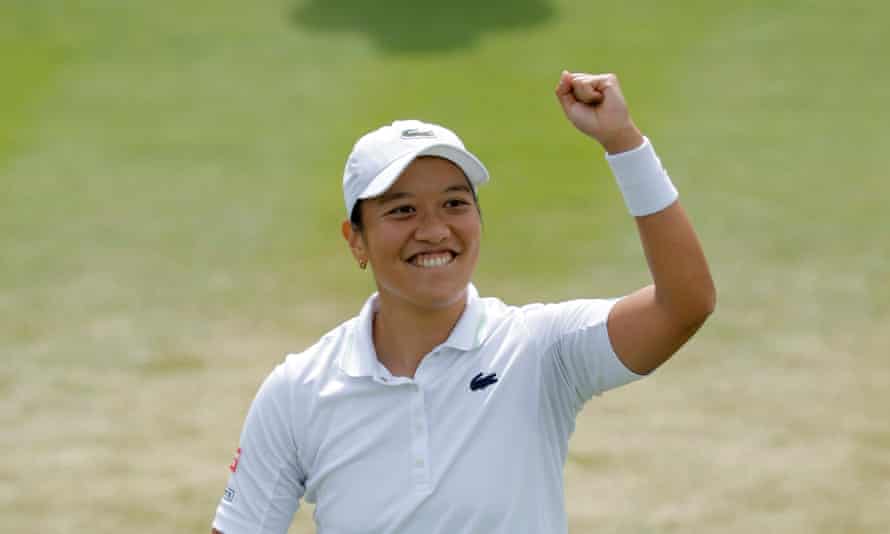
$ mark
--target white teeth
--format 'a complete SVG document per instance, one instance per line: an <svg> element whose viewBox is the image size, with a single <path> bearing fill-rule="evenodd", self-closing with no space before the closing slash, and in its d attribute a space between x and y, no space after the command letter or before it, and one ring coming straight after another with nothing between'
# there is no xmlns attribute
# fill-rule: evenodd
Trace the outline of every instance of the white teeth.
<svg viewBox="0 0 890 534"><path fill-rule="evenodd" d="M445 254L431 255L420 255L415 258L414 264L421 267L428 268L439 267L452 262L454 257L450 252Z"/></svg>

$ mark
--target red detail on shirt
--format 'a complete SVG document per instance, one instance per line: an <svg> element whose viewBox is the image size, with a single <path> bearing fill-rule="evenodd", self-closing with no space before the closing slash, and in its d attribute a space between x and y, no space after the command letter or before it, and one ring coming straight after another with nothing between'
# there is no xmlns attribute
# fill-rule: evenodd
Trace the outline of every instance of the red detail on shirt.
<svg viewBox="0 0 890 534"><path fill-rule="evenodd" d="M240 447L236 450L235 456L234 454L233 460L229 467L229 469L232 473L236 472L240 457L242 450Z"/></svg>

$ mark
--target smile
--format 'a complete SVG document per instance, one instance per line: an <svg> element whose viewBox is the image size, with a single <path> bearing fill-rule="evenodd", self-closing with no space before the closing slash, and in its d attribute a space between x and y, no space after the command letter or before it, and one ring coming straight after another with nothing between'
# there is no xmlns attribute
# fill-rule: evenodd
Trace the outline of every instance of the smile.
<svg viewBox="0 0 890 534"><path fill-rule="evenodd" d="M407 261L411 264L417 267L426 268L436 268L448 265L452 263L457 255L449 250L444 252L428 253L414 255Z"/></svg>

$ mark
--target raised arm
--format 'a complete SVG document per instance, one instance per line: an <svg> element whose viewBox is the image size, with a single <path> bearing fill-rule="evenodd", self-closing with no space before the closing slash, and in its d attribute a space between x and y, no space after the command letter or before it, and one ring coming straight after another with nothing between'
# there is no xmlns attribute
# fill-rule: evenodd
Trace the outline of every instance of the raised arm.
<svg viewBox="0 0 890 534"><path fill-rule="evenodd" d="M630 211L635 217L643 248L654 283L638 290L619 301L611 311L607 324L608 334L617 355L628 368L639 374L649 373L673 355L700 327L715 308L716 292L703 251L695 232L676 196L676 192L649 144L632 121L616 76L609 74L591 75L563 72L556 90L557 97L568 119L581 132L597 140L605 149Z"/></svg>

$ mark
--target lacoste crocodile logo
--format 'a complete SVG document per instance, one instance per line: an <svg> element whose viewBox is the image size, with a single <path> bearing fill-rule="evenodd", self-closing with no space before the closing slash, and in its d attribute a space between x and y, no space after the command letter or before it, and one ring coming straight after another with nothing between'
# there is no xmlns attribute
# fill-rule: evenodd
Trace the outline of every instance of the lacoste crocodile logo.
<svg viewBox="0 0 890 534"><path fill-rule="evenodd" d="M474 391L483 389L499 381L498 380L496 373L492 373L485 375L480 371L470 382L470 390Z"/></svg>
<svg viewBox="0 0 890 534"><path fill-rule="evenodd" d="M412 128L401 131L401 137L404 139L431 138L436 138L435 133L431 130L425 130L417 128Z"/></svg>

